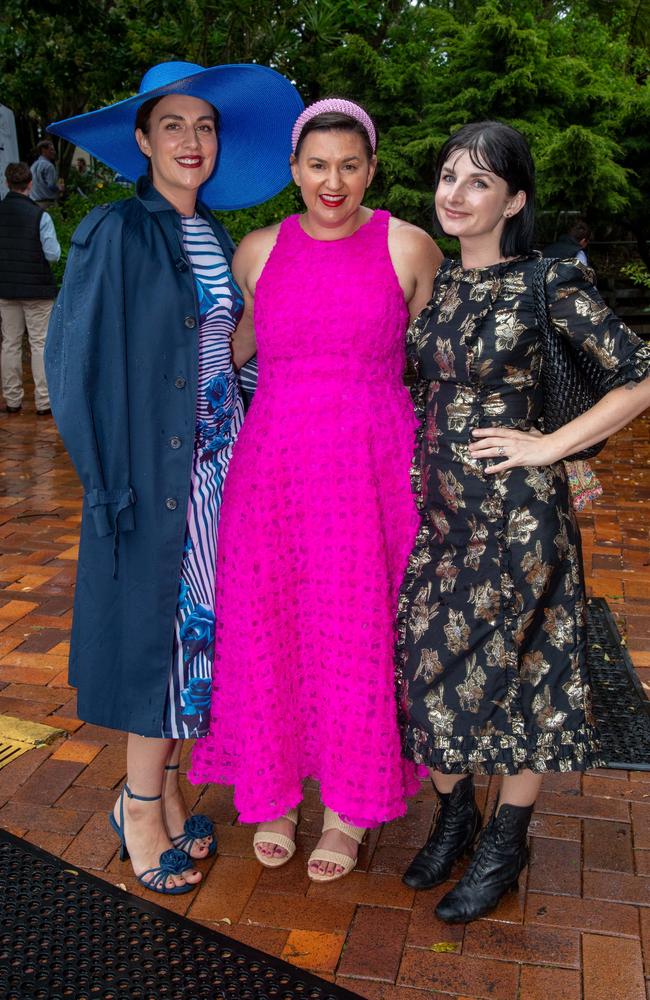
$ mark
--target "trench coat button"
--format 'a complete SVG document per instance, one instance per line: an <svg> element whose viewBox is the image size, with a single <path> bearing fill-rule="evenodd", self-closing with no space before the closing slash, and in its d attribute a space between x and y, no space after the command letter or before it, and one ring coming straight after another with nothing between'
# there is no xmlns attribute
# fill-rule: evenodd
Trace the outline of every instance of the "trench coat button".
<svg viewBox="0 0 650 1000"><path fill-rule="evenodd" d="M184 324L186 328L191 329L195 328L196 324L196 320L194 316L189 315L184 318Z"/></svg>
<svg viewBox="0 0 650 1000"><path fill-rule="evenodd" d="M185 387L186 383L186 378L179 376L175 379L174 384L177 389L181 389Z"/></svg>
<svg viewBox="0 0 650 1000"><path fill-rule="evenodd" d="M182 443L180 438L177 436L172 436L169 440L169 444L172 449L176 450L180 448Z"/></svg>
<svg viewBox="0 0 650 1000"><path fill-rule="evenodd" d="M176 499L172 497L166 499L165 505L168 510L172 511L177 509L178 503Z"/></svg>

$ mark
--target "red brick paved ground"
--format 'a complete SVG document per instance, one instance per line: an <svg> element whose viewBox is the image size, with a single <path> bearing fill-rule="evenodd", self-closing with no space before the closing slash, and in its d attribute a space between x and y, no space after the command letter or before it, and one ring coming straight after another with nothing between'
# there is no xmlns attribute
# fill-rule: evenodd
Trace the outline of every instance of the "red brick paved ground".
<svg viewBox="0 0 650 1000"><path fill-rule="evenodd" d="M605 771L547 778L532 824L532 859L518 896L510 896L492 916L463 928L444 926L433 915L435 904L447 887L418 895L401 884L399 874L427 833L435 803L425 787L404 820L372 833L362 853L358 872L330 887L311 885L305 873L305 857L316 839L320 821L316 788L306 789L297 857L281 871L262 870L252 855L250 828L239 827L227 788L188 789L188 797L216 820L220 842L219 858L203 865L206 877L199 892L168 901L170 908L331 979L372 1000L647 1000L644 974L650 978L650 774ZM77 721L74 692L65 682L81 492L51 420L37 419L28 405L21 415L0 414L0 713L51 723L69 734L50 748L28 752L0 771L0 824L40 846L139 894L144 892L116 856L116 841L104 819L124 775L124 735ZM650 420L642 419L611 441L598 466L607 491L604 500L582 520L590 592L609 599L645 686L650 690L650 543L647 508L650 497ZM496 788L481 781L481 799L492 799Z"/></svg>

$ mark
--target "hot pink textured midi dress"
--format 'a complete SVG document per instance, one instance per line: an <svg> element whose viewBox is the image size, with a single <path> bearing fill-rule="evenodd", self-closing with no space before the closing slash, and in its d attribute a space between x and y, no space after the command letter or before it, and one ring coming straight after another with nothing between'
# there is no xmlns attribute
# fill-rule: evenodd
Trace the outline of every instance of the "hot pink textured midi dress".
<svg viewBox="0 0 650 1000"><path fill-rule="evenodd" d="M219 530L214 681L209 735L195 744L190 780L234 784L235 804L243 822L271 821L299 803L305 776L320 781L322 802L357 826L372 826L405 813L407 796L418 788L414 766L402 759L395 698L394 643L398 591L417 530L417 515L408 478L416 423L403 376L408 311L388 251L389 212L376 211L352 236L333 241L317 241L306 234L297 215L285 220L256 288L255 315L259 368L258 388L235 447L225 486Z"/></svg>

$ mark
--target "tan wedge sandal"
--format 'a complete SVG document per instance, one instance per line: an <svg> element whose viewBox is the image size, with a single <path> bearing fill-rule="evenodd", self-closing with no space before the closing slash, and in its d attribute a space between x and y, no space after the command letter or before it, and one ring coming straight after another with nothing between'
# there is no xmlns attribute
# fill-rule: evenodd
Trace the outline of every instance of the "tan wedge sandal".
<svg viewBox="0 0 650 1000"><path fill-rule="evenodd" d="M355 867L357 863L357 858L352 858L345 854L331 851L317 847L312 853L308 861L308 876L314 882L330 882L341 878L350 873ZM364 828L355 827L342 822L337 813L325 807L322 834L334 829L348 836L360 845L366 833ZM335 872L331 875L312 871L309 866L313 862L319 862L331 863L343 868L342 873Z"/></svg>
<svg viewBox="0 0 650 1000"><path fill-rule="evenodd" d="M253 844L256 857L263 866L270 868L280 867L288 862L294 855L296 848L295 840L283 834L272 831L258 831L253 836ZM287 852L286 856L264 855L256 848L259 843L268 843L281 848ZM299 815L297 809L292 809L281 818L290 821L297 827Z"/></svg>

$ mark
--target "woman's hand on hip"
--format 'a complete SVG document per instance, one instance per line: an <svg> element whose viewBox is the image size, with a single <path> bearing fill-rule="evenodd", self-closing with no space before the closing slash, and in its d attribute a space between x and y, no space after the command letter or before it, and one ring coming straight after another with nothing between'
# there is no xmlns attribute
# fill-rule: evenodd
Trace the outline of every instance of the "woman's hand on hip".
<svg viewBox="0 0 650 1000"><path fill-rule="evenodd" d="M511 468L527 466L547 466L559 461L562 455L553 434L543 435L536 427L524 432L515 428L498 427L474 428L469 449L472 459L490 460L484 471L488 474L504 472Z"/></svg>

